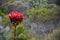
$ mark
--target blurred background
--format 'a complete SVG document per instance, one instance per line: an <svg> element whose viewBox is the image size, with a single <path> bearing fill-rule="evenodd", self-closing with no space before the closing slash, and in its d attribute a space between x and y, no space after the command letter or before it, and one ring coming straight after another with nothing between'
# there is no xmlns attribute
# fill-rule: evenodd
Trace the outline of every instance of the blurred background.
<svg viewBox="0 0 60 40"><path fill-rule="evenodd" d="M21 24L18 25L16 29L17 31L16 32L17 38L16 36L17 40L60 40L60 0L0 0L0 40L15 40L13 39L14 37L13 33L14 35L14 28L13 30L14 27L11 23L8 17L8 14L13 11L18 11L23 13L26 17Z"/></svg>

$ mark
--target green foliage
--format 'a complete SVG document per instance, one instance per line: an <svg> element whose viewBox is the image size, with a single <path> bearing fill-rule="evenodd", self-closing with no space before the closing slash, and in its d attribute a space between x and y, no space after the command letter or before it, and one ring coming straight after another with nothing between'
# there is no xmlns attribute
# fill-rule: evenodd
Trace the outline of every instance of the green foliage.
<svg viewBox="0 0 60 40"><path fill-rule="evenodd" d="M30 10L29 10L27 14L28 14L31 21L36 22L48 22L52 20L56 20L59 21L60 19L60 12L59 14L60 10L60 7L56 6L55 7L51 9L47 8L41 8L37 9L33 8ZM57 9L57 7L58 7L58 8Z"/></svg>
<svg viewBox="0 0 60 40"><path fill-rule="evenodd" d="M12 25L7 15L4 15L4 16L1 22L0 23L1 25L5 26L10 25L8 26L12 26ZM8 23L9 23L9 24L8 25Z"/></svg>
<svg viewBox="0 0 60 40"><path fill-rule="evenodd" d="M4 26L10 25L8 26L12 26L7 14L8 13L6 9L7 8L1 7L0 8L0 16L2 16L2 22L1 20L0 24ZM9 23L9 24L8 25L8 23Z"/></svg>
<svg viewBox="0 0 60 40"><path fill-rule="evenodd" d="M28 14L30 18L30 20L34 21L34 20L38 22L43 22L51 20L53 18L53 14L51 17L51 14L52 10L45 8L41 8L39 9L31 9L28 13Z"/></svg>
<svg viewBox="0 0 60 40"><path fill-rule="evenodd" d="M4 13L5 14L9 13L8 12L6 8L4 7L0 7L0 11Z"/></svg>
<svg viewBox="0 0 60 40"><path fill-rule="evenodd" d="M17 35L18 35L24 32L24 25L23 24L19 24L16 29L17 31L16 30Z"/></svg>
<svg viewBox="0 0 60 40"><path fill-rule="evenodd" d="M27 40L26 34L25 36L23 33L21 34L17 37L21 40Z"/></svg>
<svg viewBox="0 0 60 40"><path fill-rule="evenodd" d="M14 40L14 37L12 36L8 39L10 40Z"/></svg>
<svg viewBox="0 0 60 40"><path fill-rule="evenodd" d="M5 24L8 20L7 16L5 16L2 20L2 24L5 25Z"/></svg>
<svg viewBox="0 0 60 40"><path fill-rule="evenodd" d="M48 40L60 40L60 29L55 29L57 30L53 30L53 32L49 34L48 35L45 39Z"/></svg>
<svg viewBox="0 0 60 40"><path fill-rule="evenodd" d="M3 18L4 14L0 9L0 16L2 16Z"/></svg>
<svg viewBox="0 0 60 40"><path fill-rule="evenodd" d="M23 24L19 24L16 29L17 31L16 30L17 36L17 40L27 40L27 38L25 34L24 35L24 31L26 31Z"/></svg>

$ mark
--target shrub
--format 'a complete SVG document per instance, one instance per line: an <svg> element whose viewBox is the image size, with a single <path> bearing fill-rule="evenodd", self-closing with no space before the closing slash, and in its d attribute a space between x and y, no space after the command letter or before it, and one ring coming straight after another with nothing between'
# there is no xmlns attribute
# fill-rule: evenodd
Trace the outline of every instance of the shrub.
<svg viewBox="0 0 60 40"><path fill-rule="evenodd" d="M39 8L41 9L31 9L28 13L29 16L31 21L42 22L48 21L52 19L53 19L53 15L51 15L52 10L44 8Z"/></svg>

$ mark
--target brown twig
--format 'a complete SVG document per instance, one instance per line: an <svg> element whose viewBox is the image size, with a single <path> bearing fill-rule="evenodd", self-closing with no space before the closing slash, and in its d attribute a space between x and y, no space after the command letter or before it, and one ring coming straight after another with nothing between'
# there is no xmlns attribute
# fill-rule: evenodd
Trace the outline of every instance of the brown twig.
<svg viewBox="0 0 60 40"><path fill-rule="evenodd" d="M16 40L16 23L14 26L14 40Z"/></svg>

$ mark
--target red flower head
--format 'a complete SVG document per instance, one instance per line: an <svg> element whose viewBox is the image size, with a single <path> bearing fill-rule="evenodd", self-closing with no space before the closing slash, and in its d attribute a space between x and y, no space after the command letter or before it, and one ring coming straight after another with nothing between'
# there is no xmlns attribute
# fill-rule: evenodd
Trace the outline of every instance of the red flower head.
<svg viewBox="0 0 60 40"><path fill-rule="evenodd" d="M12 12L9 14L9 18L14 25L15 25L15 22L18 26L19 22L21 23L24 18L24 15L21 13L17 11L14 12Z"/></svg>

